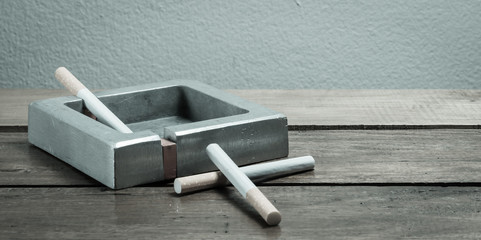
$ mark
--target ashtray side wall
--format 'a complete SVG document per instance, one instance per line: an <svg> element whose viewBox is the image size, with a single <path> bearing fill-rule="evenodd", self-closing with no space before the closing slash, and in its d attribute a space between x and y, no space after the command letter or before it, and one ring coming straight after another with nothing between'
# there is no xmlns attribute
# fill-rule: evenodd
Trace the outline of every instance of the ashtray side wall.
<svg viewBox="0 0 481 240"><path fill-rule="evenodd" d="M61 97L33 102L29 105L28 114L28 138L29 142L67 163L105 185L113 189L122 188L155 181L163 180L163 173L162 150L159 136L149 131L143 131L132 134L124 134L110 128L66 106L65 103L71 101L82 101L71 97ZM132 177L132 172L128 170L133 164L137 166L135 172L142 172L141 177ZM138 148L150 150L139 154Z"/></svg>

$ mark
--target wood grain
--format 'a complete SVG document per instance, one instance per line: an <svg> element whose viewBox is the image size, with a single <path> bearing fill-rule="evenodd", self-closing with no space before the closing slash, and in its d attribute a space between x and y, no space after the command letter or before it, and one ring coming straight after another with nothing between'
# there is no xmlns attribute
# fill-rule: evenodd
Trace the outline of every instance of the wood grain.
<svg viewBox="0 0 481 240"><path fill-rule="evenodd" d="M445 127L460 126L477 128L481 123L481 90L236 90L231 92L237 95L261 104L283 113L288 117L289 125L296 126L308 125L329 127L333 129L345 126L350 126L358 128L385 126L395 128L401 128L407 126Z"/></svg>
<svg viewBox="0 0 481 240"><path fill-rule="evenodd" d="M438 239L479 239L481 235L479 224L481 220L481 189L477 187L460 188L456 187L379 187L359 186L355 187L286 186L282 187L261 187L261 191L265 193L283 214L283 220L278 227L267 227L263 220L247 202L231 187L197 193L180 197L173 195L171 188L133 188L117 191L112 191L101 188L0 188L0 194L0 236L5 239L43 238L62 239L234 239L397 239L403 238Z"/></svg>
<svg viewBox="0 0 481 240"><path fill-rule="evenodd" d="M402 239L481 239L481 203L481 132L479 128L481 120L481 90L228 90L234 94L287 114L290 126L290 158L311 154L316 160L315 170L258 184L261 190L282 213L283 219L278 227L269 227L249 204L231 187L221 188L180 196L175 195L171 182L165 182L115 191L109 190L87 176L27 142L27 107L29 102L40 99L70 95L66 90L23 90L0 89L0 233L1 239L208 239ZM331 130L313 131L313 129L360 129L356 130ZM364 130L371 129L405 129L401 130Z"/></svg>
<svg viewBox="0 0 481 240"><path fill-rule="evenodd" d="M399 128L414 126L418 128L454 127L463 128L479 128L481 121L481 90L227 90L234 94L283 113L288 117L290 126L315 126L334 129L339 128L361 129L368 128ZM66 90L16 89L0 89L0 126L27 126L27 105L34 100L70 95Z"/></svg>
<svg viewBox="0 0 481 240"><path fill-rule="evenodd" d="M27 139L27 133L0 133L0 149L2 153L0 156L0 186L22 186L27 185L36 186L41 185L55 185L60 186L65 185L69 186L74 185L86 185L90 186L95 185L100 186L101 184L74 168L42 150L29 143Z"/></svg>
<svg viewBox="0 0 481 240"><path fill-rule="evenodd" d="M28 120L28 105L32 102L38 100L45 99L62 96L68 96L72 94L66 90L40 89L0 89L0 127L23 126L27 126Z"/></svg>
<svg viewBox="0 0 481 240"><path fill-rule="evenodd" d="M481 169L481 130L449 129L436 129L434 130L402 130L390 131L386 130L326 131L312 131L290 132L290 157L294 157L308 154L312 155L316 161L315 171L276 180L277 183L285 182L338 184L347 183L456 183L481 183L481 178L477 176Z"/></svg>
<svg viewBox="0 0 481 240"><path fill-rule="evenodd" d="M316 161L316 170L269 181L264 183L276 185L283 184L390 184L430 183L435 184L481 183L481 149L478 145L481 141L481 130L450 129L436 130L414 130L392 131L387 130L311 131L289 131L290 145L290 157L297 157L307 155L312 155ZM0 185L58 185L63 186L74 185L91 186L100 184L47 153L28 143L26 133L0 133L0 149L4 152L0 156Z"/></svg>

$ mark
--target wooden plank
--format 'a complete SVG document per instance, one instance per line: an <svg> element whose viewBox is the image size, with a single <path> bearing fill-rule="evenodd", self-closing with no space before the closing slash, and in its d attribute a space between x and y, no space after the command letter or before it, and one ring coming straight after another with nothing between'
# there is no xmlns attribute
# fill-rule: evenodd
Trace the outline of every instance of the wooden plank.
<svg viewBox="0 0 481 240"><path fill-rule="evenodd" d="M229 92L283 113L287 115L290 126L320 126L326 128L360 128L385 126L385 128L401 128L406 126L445 127L459 126L466 128L479 128L481 121L481 90L228 90ZM68 95L70 94L65 90L27 89L0 89L0 126L27 126L27 104L35 100Z"/></svg>
<svg viewBox="0 0 481 240"><path fill-rule="evenodd" d="M312 131L290 132L290 156L297 156L308 154L313 156L316 161L316 170L308 173L274 181L278 183L283 182L287 183L292 182L335 184L356 183L456 183L480 183L481 179L478 175L481 170L481 130L449 129L437 129L433 130L405 130L401 131L377 130L364 131L360 130L354 131Z"/></svg>
<svg viewBox="0 0 481 240"><path fill-rule="evenodd" d="M0 126L26 126L28 122L28 104L36 100L46 99L55 97L71 95L67 90L39 89L0 89Z"/></svg>
<svg viewBox="0 0 481 240"><path fill-rule="evenodd" d="M316 161L315 171L308 172L270 181L264 184L398 184L427 183L455 185L459 183L473 184L481 182L481 149L478 145L481 141L481 130L449 129L434 130L374 131L353 130L339 131L293 131L289 132L290 144L290 157L312 155ZM0 185L6 186L11 185L97 185L99 184L78 171L45 152L28 143L26 133L0 133L0 148L3 152L0 156Z"/></svg>
<svg viewBox="0 0 481 240"><path fill-rule="evenodd" d="M288 117L289 125L297 126L308 125L329 127L333 129L344 126L351 126L359 128L385 126L397 128L407 125L434 127L439 126L447 127L452 126L477 127L481 124L481 90L236 90L231 92L244 98L249 99L273 109L284 113Z"/></svg>
<svg viewBox="0 0 481 240"><path fill-rule="evenodd" d="M101 186L98 182L44 151L27 142L27 133L0 133L0 148L2 152L0 155L0 186L11 185L90 185L96 185Z"/></svg>
<svg viewBox="0 0 481 240"><path fill-rule="evenodd" d="M348 238L363 239L387 239L410 238L433 239L479 239L481 235L479 224L481 220L481 187L371 187L365 186L347 187L293 186L291 187L264 187L260 188L282 213L283 219L278 227L267 227L261 218L232 187L197 193L180 197L173 195L171 188L133 188L117 191L112 191L101 188L0 188L0 236L5 239L159 239L295 239L344 239Z"/></svg>

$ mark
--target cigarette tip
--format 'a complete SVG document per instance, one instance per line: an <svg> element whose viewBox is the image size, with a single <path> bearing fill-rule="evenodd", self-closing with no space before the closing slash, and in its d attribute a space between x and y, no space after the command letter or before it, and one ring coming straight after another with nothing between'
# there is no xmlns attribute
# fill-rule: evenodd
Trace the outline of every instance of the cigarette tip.
<svg viewBox="0 0 481 240"><path fill-rule="evenodd" d="M58 67L55 71L55 75L57 75L61 73L61 72L68 71L65 67L61 66L62 67Z"/></svg>
<svg viewBox="0 0 481 240"><path fill-rule="evenodd" d="M181 194L182 192L182 185L180 180L176 178L174 181L174 190L177 194Z"/></svg>
<svg viewBox="0 0 481 240"><path fill-rule="evenodd" d="M281 215L279 211L271 211L267 216L265 220L268 225L273 226L278 225L281 221Z"/></svg>

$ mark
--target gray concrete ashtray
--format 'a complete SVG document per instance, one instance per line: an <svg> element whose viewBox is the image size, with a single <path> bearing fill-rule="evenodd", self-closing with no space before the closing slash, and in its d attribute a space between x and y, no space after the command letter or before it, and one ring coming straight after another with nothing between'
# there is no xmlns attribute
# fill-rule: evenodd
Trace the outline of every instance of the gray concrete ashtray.
<svg viewBox="0 0 481 240"><path fill-rule="evenodd" d="M118 89L96 93L97 97L135 133L128 134L119 132L86 115L83 100L73 96L55 98L33 102L29 105L28 124L28 140L33 144L78 169L112 189L117 189L215 170L205 151L206 146L212 143L218 143L238 165L243 165L288 156L288 146L287 118L282 114L204 84L193 81L173 81Z"/></svg>

